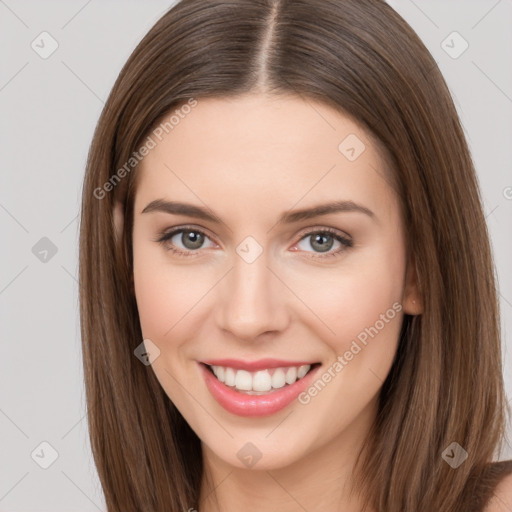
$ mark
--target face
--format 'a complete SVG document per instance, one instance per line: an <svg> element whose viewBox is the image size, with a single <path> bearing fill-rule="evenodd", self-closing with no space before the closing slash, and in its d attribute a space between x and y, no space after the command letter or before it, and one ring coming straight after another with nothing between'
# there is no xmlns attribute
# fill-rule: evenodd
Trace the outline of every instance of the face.
<svg viewBox="0 0 512 512"><path fill-rule="evenodd" d="M378 393L392 365L404 312L414 314L415 287L406 256L406 244L398 199L385 176L390 172L378 148L357 124L324 104L295 97L270 98L259 94L226 99L202 99L145 157L136 172L140 173L135 197L133 234L134 284L143 337L158 347L160 354L151 365L164 390L214 458L235 467L250 467L250 457L260 457L257 468L281 468L337 443L349 449L374 420Z"/></svg>

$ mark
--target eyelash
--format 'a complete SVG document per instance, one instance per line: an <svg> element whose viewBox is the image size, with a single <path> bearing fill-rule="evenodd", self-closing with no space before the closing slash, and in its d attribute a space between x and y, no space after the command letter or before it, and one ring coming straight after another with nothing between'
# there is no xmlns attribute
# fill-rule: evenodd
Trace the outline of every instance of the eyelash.
<svg viewBox="0 0 512 512"><path fill-rule="evenodd" d="M201 234L208 238L211 238L203 231L192 226L183 226L168 232L162 232L154 241L163 245L165 249L174 253L180 256L189 257L194 257L199 251L200 249L184 251L165 244L177 234L187 231ZM342 247L335 251L326 253L325 254L317 253L317 256L313 256L313 258L319 258L338 257L347 249L353 247L353 242L348 238L341 236L338 231L331 228L321 228L323 229L311 230L302 234L302 235L297 242L298 243L305 238L317 234L329 234L336 240L341 243Z"/></svg>

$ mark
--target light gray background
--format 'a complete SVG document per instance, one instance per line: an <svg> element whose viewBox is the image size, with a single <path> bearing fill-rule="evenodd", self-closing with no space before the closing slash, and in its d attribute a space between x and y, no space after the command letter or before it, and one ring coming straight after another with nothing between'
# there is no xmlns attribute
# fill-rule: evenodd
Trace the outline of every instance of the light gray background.
<svg viewBox="0 0 512 512"><path fill-rule="evenodd" d="M0 273L1 348L0 367L0 512L39 511L104 511L104 502L90 452L85 414L77 299L77 252L78 214L82 180L88 147L100 112L120 69L141 38L170 6L168 1L75 0L71 1L0 0L0 49L3 63L0 69L1 153L0 223L3 245ZM438 0L434 1L390 0L391 5L412 25L437 60L451 90L465 128L480 179L500 283L503 318L505 376L508 395L512 399L511 328L512 312L511 243L512 205L512 109L511 32L512 6L511 0ZM30 46L44 30L50 33L60 46L49 58L43 60ZM42 237L48 237L58 250L43 263L31 250ZM455 60L445 52L442 42L456 52L462 48L460 39L447 38L455 30L470 44L467 50ZM48 448L37 448L45 440L58 452L58 459L47 469L42 469L31 457L41 462L52 453ZM512 458L510 428L506 450L500 458Z"/></svg>

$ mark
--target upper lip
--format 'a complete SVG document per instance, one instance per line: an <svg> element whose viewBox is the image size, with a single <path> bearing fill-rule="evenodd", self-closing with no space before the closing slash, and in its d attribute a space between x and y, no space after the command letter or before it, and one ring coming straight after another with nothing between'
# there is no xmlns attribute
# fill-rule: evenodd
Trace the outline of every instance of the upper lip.
<svg viewBox="0 0 512 512"><path fill-rule="evenodd" d="M210 366L218 366L227 367L249 371L255 371L274 368L285 367L298 367L304 365L312 365L316 363L309 361L287 361L278 359L270 358L261 359L253 361L247 361L230 358L226 358L224 359L212 359L200 361L203 363Z"/></svg>

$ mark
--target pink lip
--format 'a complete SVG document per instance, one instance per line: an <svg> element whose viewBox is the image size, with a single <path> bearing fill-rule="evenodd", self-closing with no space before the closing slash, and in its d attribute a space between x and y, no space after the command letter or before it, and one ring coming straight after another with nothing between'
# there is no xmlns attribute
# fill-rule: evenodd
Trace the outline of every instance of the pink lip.
<svg viewBox="0 0 512 512"><path fill-rule="evenodd" d="M228 358L224 359L206 360L201 362L210 366L219 366L228 367L236 369L240 369L253 372L255 371L274 368L295 366L298 367L304 365L312 365L313 363L309 362L285 361L271 358L267 358L254 361L247 361Z"/></svg>
<svg viewBox="0 0 512 512"><path fill-rule="evenodd" d="M211 394L224 409L231 413L239 416L248 417L268 416L277 412L283 409L296 399L306 388L310 386L316 373L320 366L313 368L306 376L292 384L263 395L248 395L242 392L235 391L230 388L218 380L210 371L205 364L199 363L200 369L203 375L207 387Z"/></svg>

